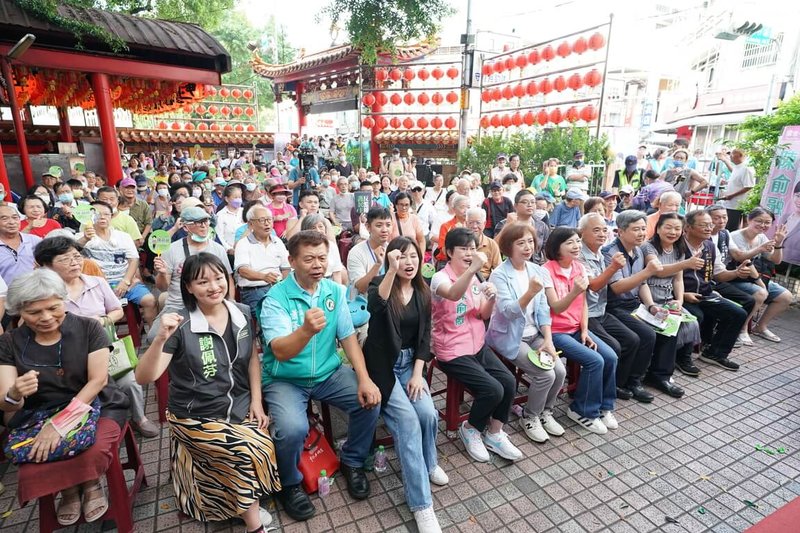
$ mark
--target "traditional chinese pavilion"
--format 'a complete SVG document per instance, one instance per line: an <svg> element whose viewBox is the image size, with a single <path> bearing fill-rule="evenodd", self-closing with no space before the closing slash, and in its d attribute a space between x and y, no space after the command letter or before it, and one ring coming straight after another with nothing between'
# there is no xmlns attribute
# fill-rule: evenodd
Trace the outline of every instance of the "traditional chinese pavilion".
<svg viewBox="0 0 800 533"><path fill-rule="evenodd" d="M95 9L58 5L58 12L62 17L92 24L118 37L127 49L115 53L104 41L88 36L79 44L71 30L37 18L22 9L12 0L0 0L0 57L6 82L13 90L0 91L0 105L7 105L12 109L13 122L0 122L0 146L4 151L19 153L23 175L8 176L0 150L0 179L10 192L9 182L17 188L34 184L29 154L29 144L41 146L42 141L81 142L88 157L94 147L102 152L102 168L98 168L113 185L122 177L118 140L198 144L206 136L223 144L235 143L234 137L241 137L242 144L251 144L255 134L230 132L116 131L113 109L125 109L138 114L157 114L179 108L204 99L206 85L220 85L221 74L231 70L230 56L217 40L197 25L129 16ZM25 108L32 105L55 106L59 111L59 130L33 127ZM70 126L66 109L71 106L96 109L99 127L75 130ZM36 36L35 43L17 61L6 57L10 50L26 33ZM15 143L8 136L12 130Z"/></svg>

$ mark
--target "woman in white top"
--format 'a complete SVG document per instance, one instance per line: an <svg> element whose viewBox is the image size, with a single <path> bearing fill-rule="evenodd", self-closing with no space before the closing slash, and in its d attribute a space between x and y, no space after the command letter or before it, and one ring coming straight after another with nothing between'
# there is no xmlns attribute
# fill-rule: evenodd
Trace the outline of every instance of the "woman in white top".
<svg viewBox="0 0 800 533"><path fill-rule="evenodd" d="M240 186L235 185L229 185L224 189L223 196L224 200L217 212L217 219L216 230L218 239L220 243L226 250L229 256L234 256L235 239L236 230L244 224L242 216L242 190Z"/></svg>

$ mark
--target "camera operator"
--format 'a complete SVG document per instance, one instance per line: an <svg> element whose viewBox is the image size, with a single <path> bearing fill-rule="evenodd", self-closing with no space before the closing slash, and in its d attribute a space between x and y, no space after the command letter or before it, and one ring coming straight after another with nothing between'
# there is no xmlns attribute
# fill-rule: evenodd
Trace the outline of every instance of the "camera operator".
<svg viewBox="0 0 800 533"><path fill-rule="evenodd" d="M321 180L318 172L316 168L315 151L313 144L304 141L296 152L296 156L298 160L298 165L292 168L289 174L287 185L293 194L293 199L292 204L296 207L298 206L300 193L304 190L317 188Z"/></svg>

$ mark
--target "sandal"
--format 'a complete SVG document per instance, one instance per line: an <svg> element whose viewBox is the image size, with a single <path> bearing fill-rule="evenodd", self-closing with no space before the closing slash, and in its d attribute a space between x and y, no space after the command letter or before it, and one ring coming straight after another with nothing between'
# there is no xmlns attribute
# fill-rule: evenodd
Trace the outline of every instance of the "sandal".
<svg viewBox="0 0 800 533"><path fill-rule="evenodd" d="M104 515L108 509L109 505L102 488L102 484L98 483L92 487L84 490L82 498L83 502L82 505L84 517L86 522L89 523L96 521ZM87 498L90 493L100 494L92 498Z"/></svg>
<svg viewBox="0 0 800 533"><path fill-rule="evenodd" d="M71 502L65 503L67 496L65 496L63 490L61 500L57 512L57 522L62 526L69 526L77 523L81 515L81 500L78 491L76 490L73 497L74 498Z"/></svg>
<svg viewBox="0 0 800 533"><path fill-rule="evenodd" d="M762 329L764 330L759 331L755 331L751 332L755 335L770 341L777 343L781 342L781 338L766 328Z"/></svg>

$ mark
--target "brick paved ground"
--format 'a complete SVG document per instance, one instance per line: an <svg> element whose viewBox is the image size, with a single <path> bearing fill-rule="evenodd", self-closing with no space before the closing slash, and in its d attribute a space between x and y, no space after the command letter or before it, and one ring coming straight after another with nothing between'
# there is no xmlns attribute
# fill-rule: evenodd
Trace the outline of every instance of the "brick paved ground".
<svg viewBox="0 0 800 533"><path fill-rule="evenodd" d="M776 321L773 330L784 339L780 345L757 339L755 348L736 350L732 357L743 365L737 374L699 362L703 374L699 380L676 375L676 381L687 389L686 397L678 401L659 393L652 405L620 401L616 413L622 427L604 437L585 433L566 417L564 399L558 402L556 415L568 432L541 446L528 441L513 418L508 431L527 458L512 464L495 456L491 464L472 463L455 435L439 434L440 462L452 480L448 487L434 487L434 502L441 524L448 531L609 531L618 532L741 531L800 494L800 414L796 411L800 400L800 311L792 310ZM300 524L276 514L274 524L286 532L336 532L417 531L404 501L397 459L390 449L391 469L378 477L370 473L374 495L366 502L355 502L347 496L343 480L338 480L329 498L322 502L314 498L319 511L314 519ZM168 478L169 462L168 431L140 444L150 485L138 495L134 512L137 532L244 531L242 523L228 522L207 526L179 517ZM38 532L38 510L33 504L21 510L15 498L16 469L0 464L6 491L0 498L0 532ZM755 450L757 443L787 448L787 453L772 456ZM153 389L148 393L148 406L155 420ZM77 531L100 531L104 526L93 524ZM667 524L665 516L677 520L677 524Z"/></svg>

